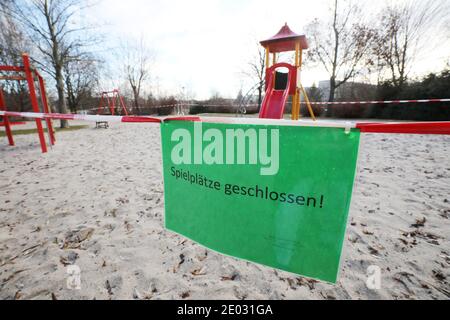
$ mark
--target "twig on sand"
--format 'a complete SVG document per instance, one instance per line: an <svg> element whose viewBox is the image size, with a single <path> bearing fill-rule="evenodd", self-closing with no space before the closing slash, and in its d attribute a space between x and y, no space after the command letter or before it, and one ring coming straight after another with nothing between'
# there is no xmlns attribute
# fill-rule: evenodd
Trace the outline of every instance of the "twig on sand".
<svg viewBox="0 0 450 320"><path fill-rule="evenodd" d="M35 252L38 248L38 247L42 246L47 242L45 242L23 249L21 253L14 256L3 262L0 266L3 266L7 264L14 263L12 262L21 256L25 256L30 255L30 254Z"/></svg>
<svg viewBox="0 0 450 320"><path fill-rule="evenodd" d="M28 270L30 269L21 269L23 270L18 270L12 273L8 278L4 279L0 286L1 287L2 287L8 282L12 279L18 274Z"/></svg>
<svg viewBox="0 0 450 320"><path fill-rule="evenodd" d="M450 291L446 290L447 289L440 288L434 285L428 281L424 280L420 280L424 283L429 286L430 286L443 294L448 298L450 298Z"/></svg>

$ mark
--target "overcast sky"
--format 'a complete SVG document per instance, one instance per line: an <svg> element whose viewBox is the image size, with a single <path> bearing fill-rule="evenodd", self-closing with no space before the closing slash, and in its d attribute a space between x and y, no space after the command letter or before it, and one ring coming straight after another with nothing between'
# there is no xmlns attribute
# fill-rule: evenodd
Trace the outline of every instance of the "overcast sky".
<svg viewBox="0 0 450 320"><path fill-rule="evenodd" d="M120 39L138 39L142 37L155 54L155 59L151 82L153 90L159 89L163 93L175 93L183 87L195 93L196 99L209 98L214 91L229 97L235 97L240 87L248 88L250 83L242 73L248 67L248 63L257 52L257 40L262 40L274 35L286 21L293 31L303 35L305 25L315 18L321 18L329 14L330 0L204 0L101 0L97 5L84 14L83 19L94 21L101 26L101 30L108 38L103 48L115 47ZM416 74L439 70L444 66L449 57L450 46L435 50L416 65ZM327 78L327 74L321 68L305 67L302 78L305 87Z"/></svg>

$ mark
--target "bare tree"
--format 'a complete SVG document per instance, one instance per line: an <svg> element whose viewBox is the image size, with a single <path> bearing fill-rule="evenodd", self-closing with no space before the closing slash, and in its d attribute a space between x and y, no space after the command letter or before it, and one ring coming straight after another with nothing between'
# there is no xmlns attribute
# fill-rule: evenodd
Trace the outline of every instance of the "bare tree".
<svg viewBox="0 0 450 320"><path fill-rule="evenodd" d="M25 35L14 20L9 13L10 11L10 1L0 2L0 64L7 65L22 65L22 52L31 52L31 46ZM25 111L27 92L27 87L25 83L20 81L13 81L5 80L5 86L12 96L16 98L16 103L18 107L17 111Z"/></svg>
<svg viewBox="0 0 450 320"><path fill-rule="evenodd" d="M124 61L123 70L124 74L132 90L134 107L136 109L138 114L140 114L140 98L142 87L147 80L149 80L151 63L154 57L151 51L146 46L142 38L139 41L126 43L122 50L123 57L120 58Z"/></svg>
<svg viewBox="0 0 450 320"><path fill-rule="evenodd" d="M317 87L315 83L313 83L312 86L306 89L307 94L310 101L314 102L318 102L322 101L322 94L321 90Z"/></svg>
<svg viewBox="0 0 450 320"><path fill-rule="evenodd" d="M99 79L98 66L100 62L89 55L84 55L77 59L67 60L64 65L64 70L65 86L67 95L68 107L72 113L76 113L82 105L82 104L87 102L92 96L93 91L98 87Z"/></svg>
<svg viewBox="0 0 450 320"><path fill-rule="evenodd" d="M399 90L403 87L408 78L408 74L413 66L416 59L418 50L424 47L424 45L431 46L433 45L428 35L433 27L434 31L432 37L436 40L442 40L442 35L446 34L448 39L448 33L442 32L439 35L438 32L446 29L434 27L445 21L445 16L449 14L449 6L442 1L422 1L410 1L387 5L380 13L378 19L380 23L377 29L373 50L375 55L379 60L379 68L381 73L385 69L388 73L390 82Z"/></svg>
<svg viewBox="0 0 450 320"><path fill-rule="evenodd" d="M248 69L243 71L243 74L250 78L252 82L258 93L258 109L261 106L265 80L265 49L258 43L256 43L257 48L257 52L250 62L248 64Z"/></svg>
<svg viewBox="0 0 450 320"><path fill-rule="evenodd" d="M7 65L19 65L22 61L22 53L30 49L30 43L27 41L26 36L11 15L11 1L0 2L0 63Z"/></svg>
<svg viewBox="0 0 450 320"><path fill-rule="evenodd" d="M363 68L363 63L371 47L371 42L373 38L374 34L373 30L367 26L359 22L357 18L361 12L360 8L356 5L349 1L334 0L330 19L323 21L315 20L306 27L311 43L311 49L308 51L310 59L314 62L319 62L329 74L330 78L330 90L328 100L334 101L336 89L358 74Z"/></svg>
<svg viewBox="0 0 450 320"><path fill-rule="evenodd" d="M7 0L10 4L10 14L15 20L19 22L26 32L40 54L38 59L34 59L34 63L39 65L44 71L51 75L55 82L58 97L57 106L58 112L63 113L67 113L65 94L64 67L65 63L68 59L74 59L73 55L83 51L97 39L89 36L87 31L88 27L83 27L76 23L75 19L77 14L88 6L87 2L78 0ZM69 123L65 120L61 120L61 127L67 127Z"/></svg>

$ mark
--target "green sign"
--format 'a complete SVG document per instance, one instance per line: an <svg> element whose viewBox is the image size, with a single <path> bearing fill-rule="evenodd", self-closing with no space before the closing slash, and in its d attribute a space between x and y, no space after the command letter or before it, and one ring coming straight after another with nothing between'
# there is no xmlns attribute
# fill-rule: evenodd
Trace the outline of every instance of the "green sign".
<svg viewBox="0 0 450 320"><path fill-rule="evenodd" d="M218 252L309 277L336 283L353 186L360 134L357 128L345 133L344 128L294 126L296 125L216 123L183 121L165 121L161 126L163 154L165 201L165 225L167 229L174 231Z"/></svg>

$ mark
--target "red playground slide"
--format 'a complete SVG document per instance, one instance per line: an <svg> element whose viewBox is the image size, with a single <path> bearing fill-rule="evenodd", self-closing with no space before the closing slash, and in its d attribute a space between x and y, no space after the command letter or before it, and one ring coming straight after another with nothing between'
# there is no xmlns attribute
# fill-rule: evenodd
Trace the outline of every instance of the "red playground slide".
<svg viewBox="0 0 450 320"><path fill-rule="evenodd" d="M292 88L293 71L289 70L288 79L286 87L284 90L276 90L274 87L275 84L274 77L276 69L282 67L289 67L290 70L292 66L282 63L273 66L268 70L270 73L266 79L267 83L267 87L264 99L262 103L261 109L259 114L259 118L278 119L283 119L284 110L287 100L289 96L289 92Z"/></svg>

